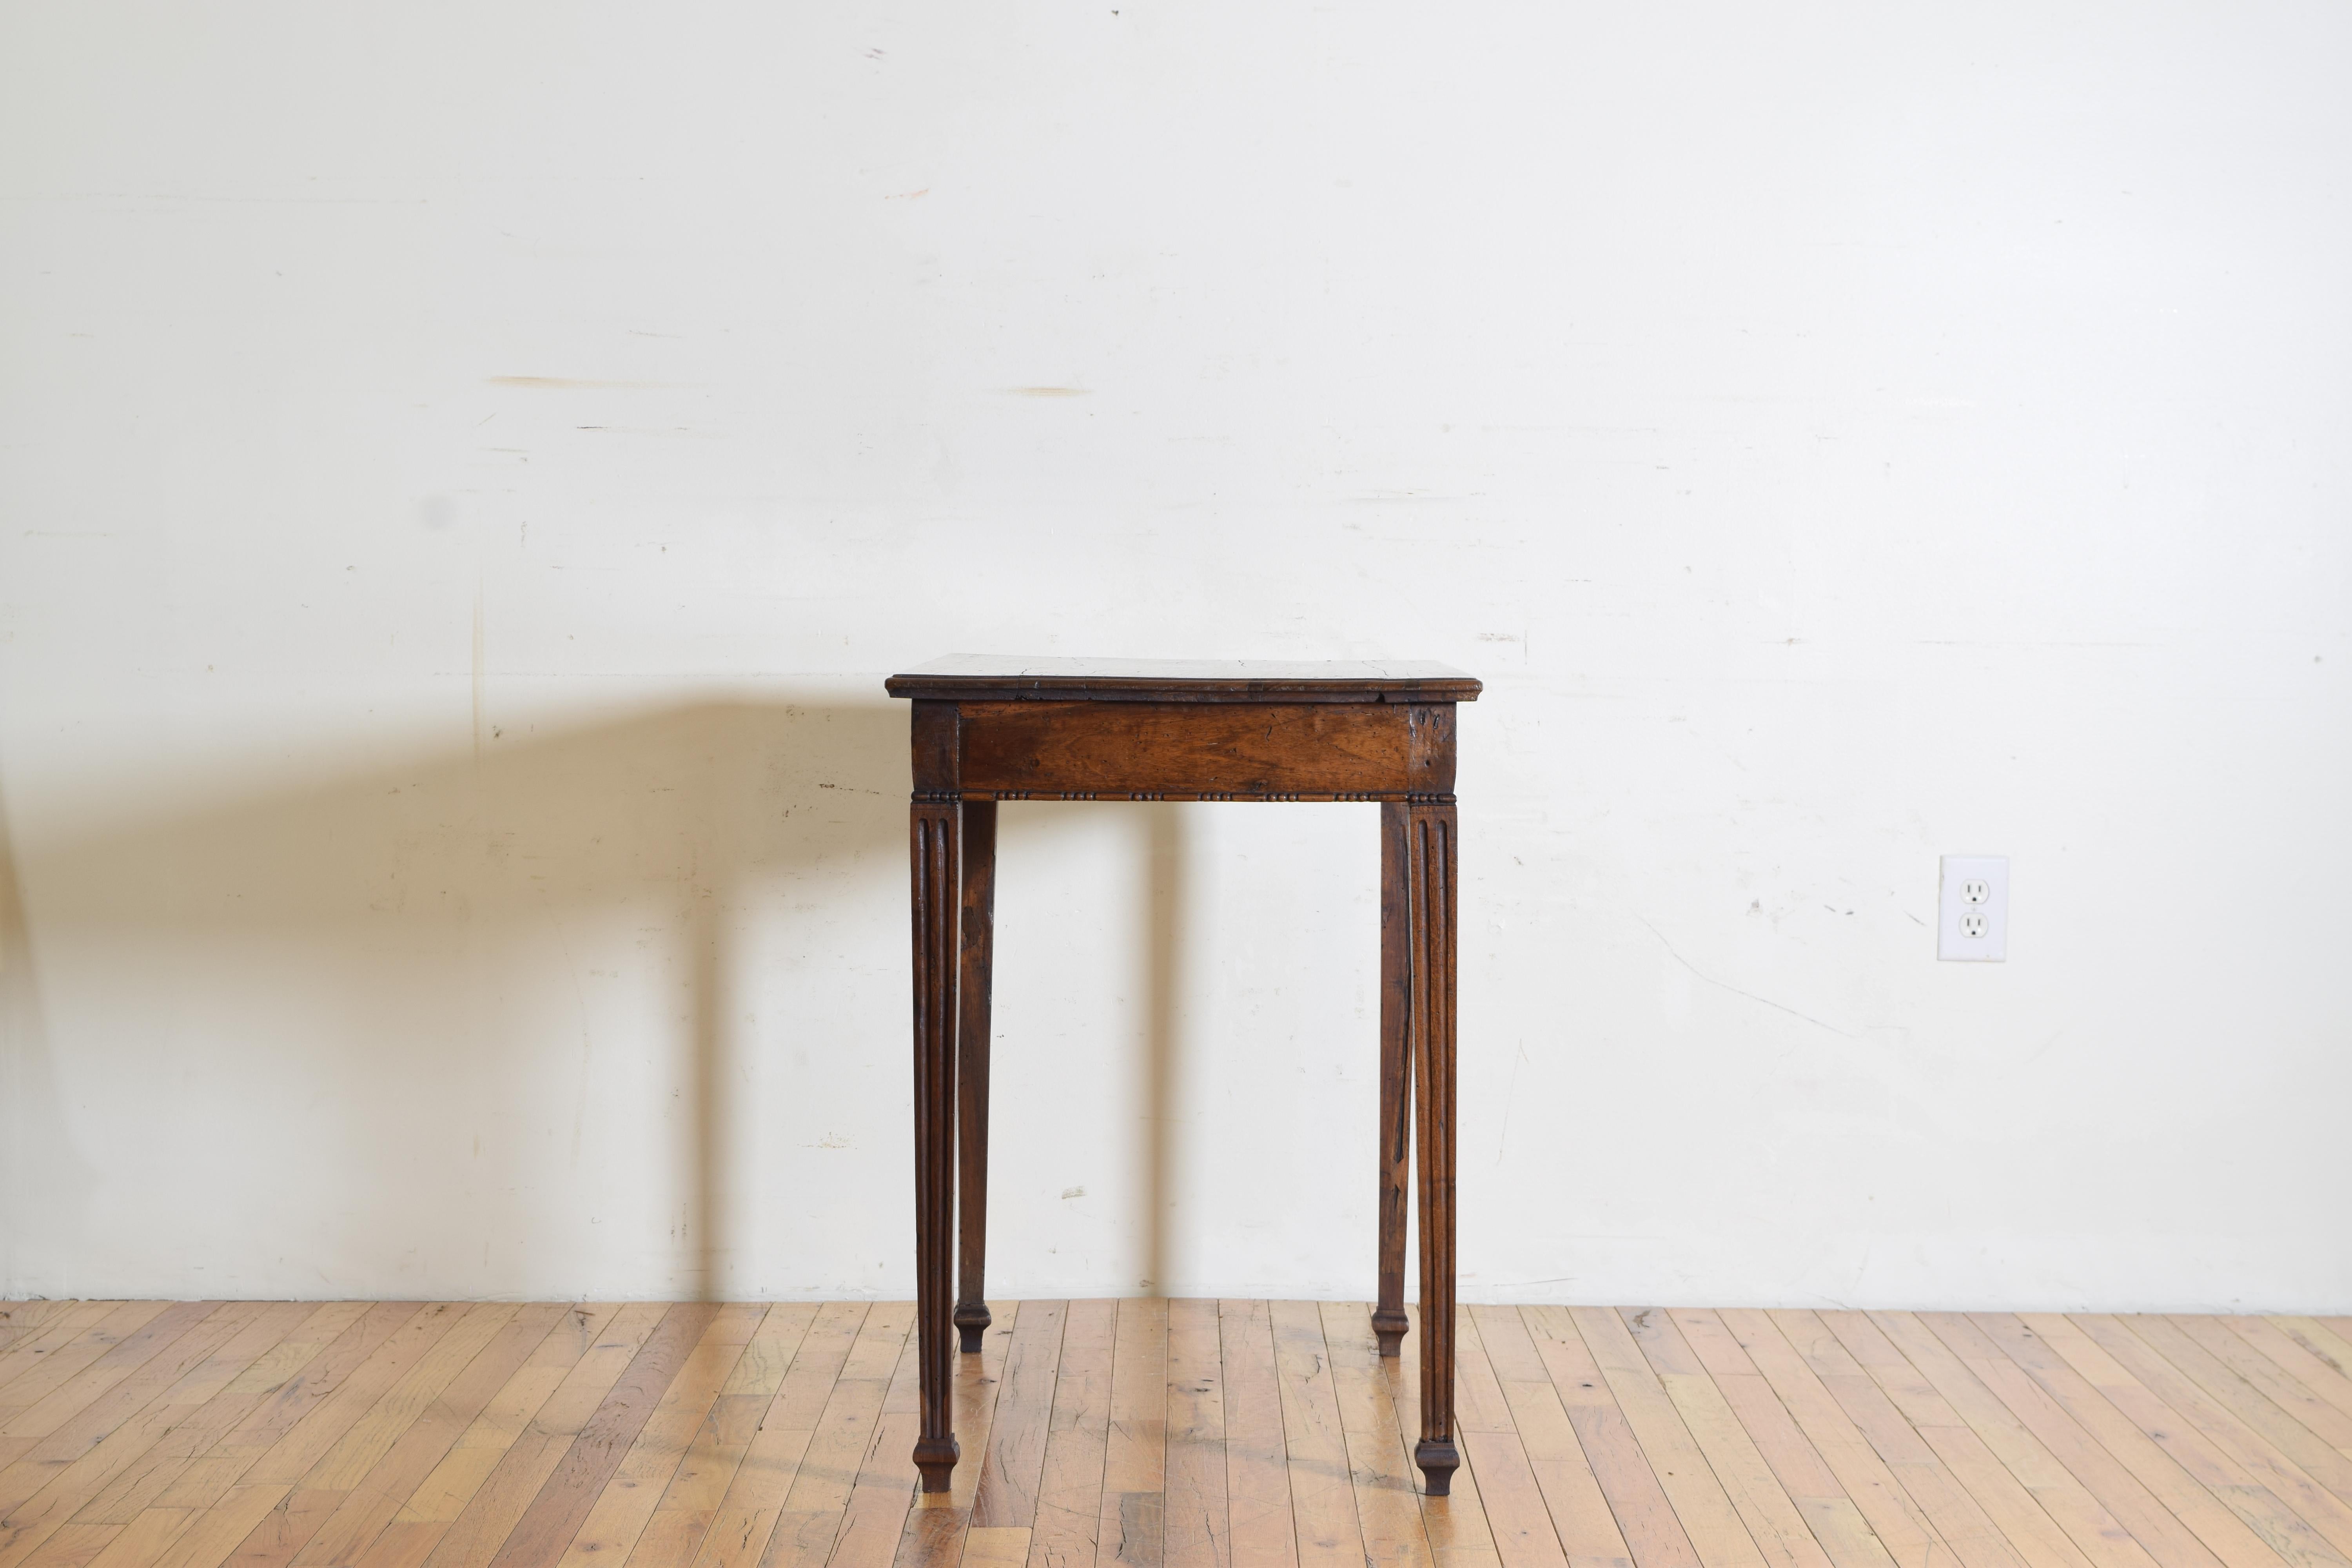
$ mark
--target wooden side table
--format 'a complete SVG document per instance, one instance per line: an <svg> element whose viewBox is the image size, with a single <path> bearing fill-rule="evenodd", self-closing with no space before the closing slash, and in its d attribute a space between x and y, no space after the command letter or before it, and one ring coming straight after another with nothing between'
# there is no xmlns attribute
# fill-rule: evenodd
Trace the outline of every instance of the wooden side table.
<svg viewBox="0 0 2352 1568"><path fill-rule="evenodd" d="M1430 1496L1445 1496L1459 1459L1454 1432L1455 999L1457 878L1454 708L1480 693L1478 680L1436 664L1107 661L963 656L888 679L888 692L912 701L912 915L920 1436L914 1453L924 1492L946 1492L961 1450L951 1428L952 1330L971 1354L991 1318L983 1299L989 1058L996 803L1003 800L1378 801L1381 805L1381 902L1378 1299L1372 1320L1382 1355L1395 1355L1408 1323L1402 1310L1408 1131L1419 1150L1421 1438L1414 1452ZM960 1268L950 1288L950 1231L961 1206Z"/></svg>

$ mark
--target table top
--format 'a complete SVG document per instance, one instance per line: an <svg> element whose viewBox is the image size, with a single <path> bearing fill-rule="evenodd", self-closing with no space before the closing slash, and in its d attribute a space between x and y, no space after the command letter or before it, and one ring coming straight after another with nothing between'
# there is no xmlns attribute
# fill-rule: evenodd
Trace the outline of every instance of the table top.
<svg viewBox="0 0 2352 1568"><path fill-rule="evenodd" d="M1054 701L1108 700L1169 702L1423 703L1475 700L1483 688L1478 680L1447 665L1420 661L1139 660L953 654L887 679L890 696L907 699L976 701L1034 700Z"/></svg>

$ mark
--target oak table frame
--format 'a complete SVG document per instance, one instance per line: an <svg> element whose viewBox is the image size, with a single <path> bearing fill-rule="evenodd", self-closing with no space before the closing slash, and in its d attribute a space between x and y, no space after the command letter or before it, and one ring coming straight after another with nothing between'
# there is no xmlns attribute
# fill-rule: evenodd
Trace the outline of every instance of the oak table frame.
<svg viewBox="0 0 2352 1568"><path fill-rule="evenodd" d="M1454 706L1477 697L1480 682L1444 665L1214 663L1003 658L961 655L887 680L887 690L911 702L911 882L920 1435L913 1453L924 1493L947 1492L961 1451L951 1426L952 1338L972 1354L991 1320L983 1291L996 804L1004 800L1362 801L1381 804L1381 1010L1377 1303L1371 1319L1382 1356L1394 1356L1409 1324L1402 1306L1408 1151L1419 1152L1421 1437L1413 1454L1430 1496L1446 1496L1460 1457L1454 1437L1456 819ZM950 1288L950 1236L961 1210L959 1264Z"/></svg>

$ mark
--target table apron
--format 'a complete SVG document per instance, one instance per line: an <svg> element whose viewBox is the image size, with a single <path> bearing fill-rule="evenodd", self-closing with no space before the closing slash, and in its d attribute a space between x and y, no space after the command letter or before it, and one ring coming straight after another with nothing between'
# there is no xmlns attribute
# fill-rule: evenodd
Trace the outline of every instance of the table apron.
<svg viewBox="0 0 2352 1568"><path fill-rule="evenodd" d="M1322 703L1208 704L1024 700L916 705L951 710L929 715L940 744L917 747L917 792L973 799L1066 798L1396 800L1450 796L1454 787L1454 704Z"/></svg>

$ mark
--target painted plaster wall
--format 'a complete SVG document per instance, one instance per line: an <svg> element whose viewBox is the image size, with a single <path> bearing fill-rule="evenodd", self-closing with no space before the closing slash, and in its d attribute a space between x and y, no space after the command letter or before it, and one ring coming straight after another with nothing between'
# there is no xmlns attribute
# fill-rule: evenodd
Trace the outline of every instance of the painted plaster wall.
<svg viewBox="0 0 2352 1568"><path fill-rule="evenodd" d="M1445 658L1488 681L1464 720L1463 1268L1472 1300L2351 1309L2351 947L2352 17L2333 5L302 5L205 7L17 5L0 11L0 818L7 1294L803 1297L911 1290L902 713L881 676L941 651ZM1370 807L1025 806L1004 812L994 1258L1001 1294L1370 1291L1375 897ZM1937 855L2012 856L2011 962L1933 962Z"/></svg>

